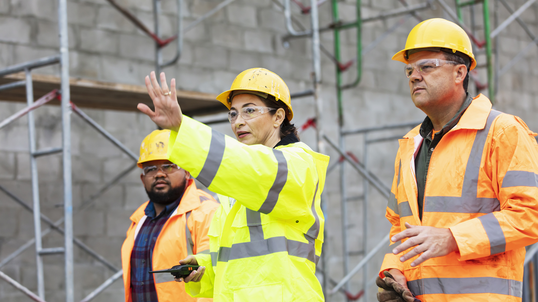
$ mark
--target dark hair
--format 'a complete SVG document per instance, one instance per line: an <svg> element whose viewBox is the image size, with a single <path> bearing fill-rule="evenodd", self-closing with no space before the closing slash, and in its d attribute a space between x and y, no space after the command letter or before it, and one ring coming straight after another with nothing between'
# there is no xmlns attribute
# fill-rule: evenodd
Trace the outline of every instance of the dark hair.
<svg viewBox="0 0 538 302"><path fill-rule="evenodd" d="M280 137L282 138L292 133L299 139L299 134L298 136L297 128L293 125L295 124L291 124L287 116L288 112L288 108L287 105L280 101L277 101L272 95L268 95L266 100L265 98L259 97L267 107L276 108L276 109L281 108L285 110L286 115L284 120L280 126ZM274 115L276 111L270 111L271 115Z"/></svg>
<svg viewBox="0 0 538 302"><path fill-rule="evenodd" d="M467 69L467 73L463 83L463 87L465 92L467 92L468 88L469 76L470 71L471 59L466 55L460 52L455 53L443 51L446 60L453 61L454 61L460 64L464 64L465 65Z"/></svg>

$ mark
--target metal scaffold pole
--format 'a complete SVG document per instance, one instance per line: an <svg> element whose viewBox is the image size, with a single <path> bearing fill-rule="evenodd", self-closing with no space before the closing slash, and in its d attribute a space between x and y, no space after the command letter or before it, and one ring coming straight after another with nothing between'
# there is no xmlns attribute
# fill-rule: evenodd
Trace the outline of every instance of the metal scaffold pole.
<svg viewBox="0 0 538 302"><path fill-rule="evenodd" d="M74 266L73 243L73 214L72 191L72 175L71 152L71 113L70 98L69 75L68 25L67 20L67 0L59 0L59 28L60 46L61 90L62 139L62 146L63 152L62 161L63 165L64 201L64 215L65 219L64 223L65 257L65 287L66 291L65 296L66 302L74 302Z"/></svg>

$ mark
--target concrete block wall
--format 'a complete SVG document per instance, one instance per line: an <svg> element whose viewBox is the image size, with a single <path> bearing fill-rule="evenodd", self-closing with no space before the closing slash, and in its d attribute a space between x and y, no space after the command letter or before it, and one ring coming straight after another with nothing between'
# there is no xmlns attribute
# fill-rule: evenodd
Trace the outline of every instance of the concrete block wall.
<svg viewBox="0 0 538 302"><path fill-rule="evenodd" d="M236 74L247 68L263 66L279 74L294 93L310 89L312 76L311 43L310 39L291 39L285 44L282 39L287 33L281 6L270 0L238 0L186 32L181 58L175 65L165 69L168 78L175 77L179 89L212 93L219 93L228 88ZM111 82L143 85L143 79L154 67L154 42L136 28L105 0L68 0L70 71L72 77ZM403 47L408 33L418 20L403 16L363 24L363 50L397 22L403 20L397 29L364 55L361 81L358 87L343 92L344 130L423 120L424 114L411 103L402 64L390 60L391 56ZM364 215L364 179L347 164L342 181L336 168L328 176L325 192L327 228L326 247L329 277L338 282L343 277L342 228L347 228L350 254L349 270L387 234L390 226L384 217L386 202L370 185L366 215ZM0 2L0 68L54 54L58 51L57 32L57 0L9 0ZM101 196L85 206L85 210L75 213L75 236L120 268L120 249L131 213L147 198L139 180L139 171L135 169ZM73 114L72 132L73 160L73 199L76 208L134 162ZM533 131L538 131L538 120L533 117L537 111L538 48L533 46L521 61L499 78L496 108L522 117ZM26 202L31 204L31 182L29 168L27 119L23 117L0 131L0 184ZM0 191L0 261L34 236L32 215ZM155 125L141 113L82 109L136 154L143 137L155 129ZM374 144L365 149L364 136L356 135L345 138L346 147L387 185L391 183L397 143L393 141ZM62 217L62 164L60 155L38 159L42 212L54 221ZM75 246L75 294L79 301L114 273ZM338 142L335 65L327 56L322 55L322 81L321 94L324 104L321 120L325 134ZM58 147L61 143L60 112L58 106L45 106L35 111L38 148ZM515 21L498 36L500 55L496 58L503 67L531 41ZM30 289L36 291L35 252L31 248L0 269ZM63 259L58 256L46 257L46 301L63 301ZM183 9L184 28L219 4L221 0L186 0ZM149 28L153 27L152 0L116 0L119 4L127 8ZM161 37L173 36L176 21L174 0L162 0ZM315 115L313 98L293 99L296 126L300 126ZM362 17L367 18L401 6L398 1L363 0ZM342 62L356 57L356 30L341 30ZM0 301L27 301L24 295L0 280ZM93 301L120 301L123 296L123 287L120 280ZM338 1L340 17L343 21L355 20L355 0ZM538 6L533 4L521 17L538 35ZM0 101L0 121L24 108L23 104ZM331 7L329 1L319 7L321 27L332 22ZM366 279L373 280L387 248L369 263ZM341 182L347 187L347 225L342 226ZM421 18L449 17L438 5L433 9L418 12ZM297 30L309 29L309 16L300 14L298 7L293 5L293 15L305 28L294 25ZM43 238L45 247L61 246L63 241L60 235L52 233ZM409 128L370 134L369 139L403 135ZM359 273L350 281L349 290L354 294L362 288L363 273ZM311 127L301 134L301 139L312 147L316 146L315 133ZM333 32L321 33L321 43L333 53ZM358 74L354 65L343 76L343 83L352 83ZM34 71L43 74L58 74L59 68L55 66ZM219 131L232 135L227 123L212 126ZM332 156L331 165L340 157L326 143L326 152ZM165 60L175 55L174 44L164 50ZM375 286L369 286L366 301L374 300ZM363 245L365 217L368 231L366 252ZM499 21L510 16L504 8L499 8ZM514 10L524 4L525 0L515 0L510 2ZM480 68L477 76L486 83L486 71ZM343 295L335 294L328 301L344 301ZM477 6L477 25L481 24L481 8ZM478 52L479 65L485 62L485 55ZM476 89L471 82L470 92L476 94ZM476 36L483 36L479 27ZM410 5L424 2L413 0Z"/></svg>

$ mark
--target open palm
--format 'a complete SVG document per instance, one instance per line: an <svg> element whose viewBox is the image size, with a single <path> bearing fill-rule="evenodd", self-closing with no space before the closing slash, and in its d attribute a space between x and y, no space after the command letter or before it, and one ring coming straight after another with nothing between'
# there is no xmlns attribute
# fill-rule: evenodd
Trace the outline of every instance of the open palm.
<svg viewBox="0 0 538 302"><path fill-rule="evenodd" d="M151 98L154 105L154 111L150 109L147 105L140 103L136 106L140 111L149 116L153 122L163 129L169 129L174 131L178 131L182 120L182 112L177 100L175 85L175 78L172 79L170 85L173 89L169 90L164 72L161 72L160 76L161 82L160 86L158 82L154 71L152 71L149 76L145 76L145 82L149 95Z"/></svg>

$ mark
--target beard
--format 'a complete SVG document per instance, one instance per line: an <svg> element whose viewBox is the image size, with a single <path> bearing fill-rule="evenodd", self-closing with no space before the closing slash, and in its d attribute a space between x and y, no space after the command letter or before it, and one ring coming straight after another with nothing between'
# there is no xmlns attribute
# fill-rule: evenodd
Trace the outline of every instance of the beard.
<svg viewBox="0 0 538 302"><path fill-rule="evenodd" d="M146 192L150 200L151 201L158 204L163 205L167 205L171 204L181 197L184 191L184 185L182 185L175 187L171 187L171 185L169 190L165 192L156 191L154 187L154 185L152 185L151 189L149 192L146 188ZM169 181L168 184L170 185Z"/></svg>

